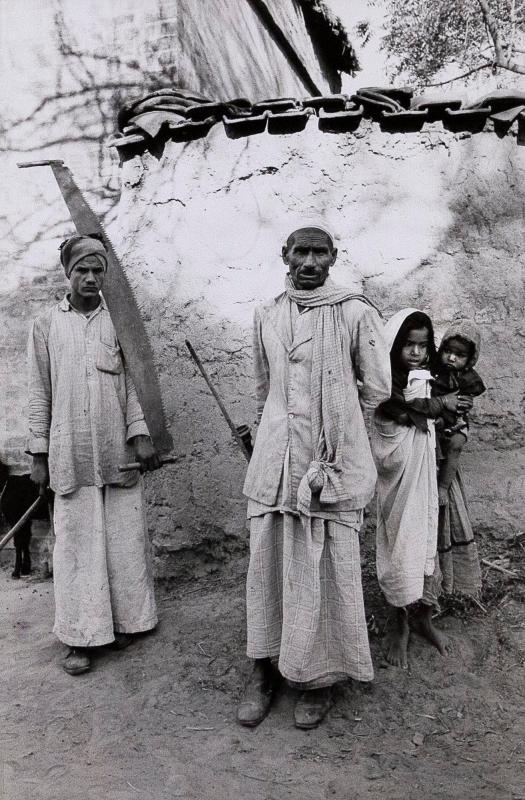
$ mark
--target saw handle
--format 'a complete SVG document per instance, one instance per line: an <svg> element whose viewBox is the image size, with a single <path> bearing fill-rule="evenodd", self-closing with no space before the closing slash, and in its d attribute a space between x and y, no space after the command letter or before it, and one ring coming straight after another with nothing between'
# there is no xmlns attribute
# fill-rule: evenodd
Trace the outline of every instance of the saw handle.
<svg viewBox="0 0 525 800"><path fill-rule="evenodd" d="M123 464L118 467L118 472L126 472L136 470L140 470L141 466L139 462L132 462ZM177 463L180 459L180 457L174 456L164 456L160 459L163 466L167 464L172 464Z"/></svg>
<svg viewBox="0 0 525 800"><path fill-rule="evenodd" d="M26 168L42 166L63 165L65 161L57 159L53 159L51 160L44 160L29 162L17 162L17 166L20 168Z"/></svg>

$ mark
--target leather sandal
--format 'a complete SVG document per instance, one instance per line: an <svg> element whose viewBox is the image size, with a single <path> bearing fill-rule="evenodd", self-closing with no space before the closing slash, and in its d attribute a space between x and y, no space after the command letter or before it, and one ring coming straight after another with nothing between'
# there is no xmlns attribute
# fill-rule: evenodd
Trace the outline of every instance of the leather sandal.
<svg viewBox="0 0 525 800"><path fill-rule="evenodd" d="M304 691L300 694L295 706L294 713L295 727L302 729L310 729L315 728L322 722L333 703L331 686L308 691Z"/></svg>
<svg viewBox="0 0 525 800"><path fill-rule="evenodd" d="M71 648L66 655L62 662L63 669L70 675L78 675L86 672L90 670L91 664L89 656L84 649Z"/></svg>
<svg viewBox="0 0 525 800"><path fill-rule="evenodd" d="M255 666L252 674L246 686L243 697L237 709L237 720L239 724L248 727L255 727L267 716L279 681L279 677L272 665L266 664Z"/></svg>

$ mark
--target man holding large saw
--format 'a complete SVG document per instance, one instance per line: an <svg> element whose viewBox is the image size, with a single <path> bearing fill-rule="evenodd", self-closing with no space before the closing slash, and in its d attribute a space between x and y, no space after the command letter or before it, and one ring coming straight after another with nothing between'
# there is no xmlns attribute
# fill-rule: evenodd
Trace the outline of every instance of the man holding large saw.
<svg viewBox="0 0 525 800"><path fill-rule="evenodd" d="M62 667L72 675L90 670L89 648L113 643L119 649L131 642L131 634L148 631L158 624L144 515L142 482L138 471L119 472L119 465L136 459L144 471L158 468L161 463L152 441L104 299L100 295L108 264L107 246L95 235L73 235L61 245L61 262L71 287L61 302L35 319L29 341L29 450L33 457L32 480L44 490L48 484L55 493L54 522L56 540L54 552L55 620L54 632L69 648Z"/></svg>
<svg viewBox="0 0 525 800"><path fill-rule="evenodd" d="M361 407L373 408L390 396L390 364L379 315L366 299L335 283L327 276L338 255L332 235L321 227L310 225L291 232L281 254L288 271L284 292L255 310L254 350L259 427L244 486L250 522L250 559L247 581L248 656L254 659L253 672L237 714L240 724L254 727L267 715L279 674L300 690L294 713L297 728L311 728L320 724L331 704L331 685L348 677L368 682L373 676L363 601L358 535L364 507L372 498L376 476Z"/></svg>

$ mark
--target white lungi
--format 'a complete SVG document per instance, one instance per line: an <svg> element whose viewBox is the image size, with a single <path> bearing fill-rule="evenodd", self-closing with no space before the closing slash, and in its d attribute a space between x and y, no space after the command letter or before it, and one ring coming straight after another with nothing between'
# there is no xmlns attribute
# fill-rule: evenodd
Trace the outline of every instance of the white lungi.
<svg viewBox="0 0 525 800"><path fill-rule="evenodd" d="M110 643L114 640L114 632L129 633L143 632L154 628L158 622L144 511L142 479L137 484L128 488L106 485L102 487L83 486L68 494L55 496L54 523L56 540L54 549L53 566L56 611L54 633L65 644L78 647L98 646Z"/></svg>

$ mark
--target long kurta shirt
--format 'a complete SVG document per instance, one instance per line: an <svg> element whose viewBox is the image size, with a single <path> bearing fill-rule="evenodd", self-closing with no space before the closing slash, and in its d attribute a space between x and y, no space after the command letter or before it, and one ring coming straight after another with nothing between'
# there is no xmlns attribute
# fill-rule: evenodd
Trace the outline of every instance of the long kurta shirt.
<svg viewBox="0 0 525 800"><path fill-rule="evenodd" d="M313 339L316 318L315 309L301 309L284 293L256 309L254 323L254 351L257 409L260 423L244 486L244 494L249 498L248 517L275 510L296 513L297 489L312 460L313 452L311 437L311 382ZM352 522L356 521L355 513L372 499L377 475L370 448L361 407L372 409L390 396L391 382L389 353L383 340L382 324L376 311L360 300L352 299L342 303L342 344L345 387L345 421L343 453L343 464L347 471L351 499L337 504L321 504L313 495L310 515Z"/></svg>
<svg viewBox="0 0 525 800"><path fill-rule="evenodd" d="M129 486L137 482L138 472L120 473L117 466L133 459L133 449L127 442L136 435L148 435L148 429L130 376L126 367L111 319L104 301L87 317L74 309L66 296L60 303L37 318L30 333L28 350L30 375L28 453L49 453L50 487L58 494L65 495L81 486L102 486L106 484Z"/></svg>

